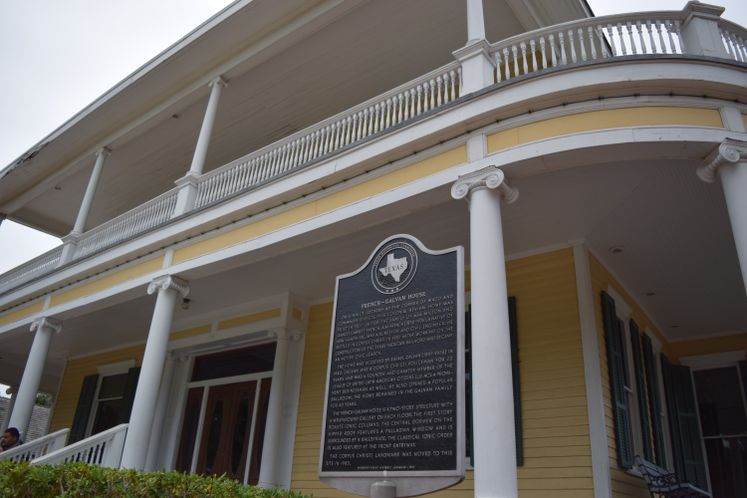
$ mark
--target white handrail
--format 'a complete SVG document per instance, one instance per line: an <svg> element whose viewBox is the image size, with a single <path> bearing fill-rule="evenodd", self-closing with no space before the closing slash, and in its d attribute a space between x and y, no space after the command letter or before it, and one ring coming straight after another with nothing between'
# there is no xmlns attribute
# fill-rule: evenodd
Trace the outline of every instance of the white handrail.
<svg viewBox="0 0 747 498"><path fill-rule="evenodd" d="M5 460L10 460L14 462L30 461L48 454L65 446L70 430L65 428L23 444L0 453L0 461Z"/></svg>
<svg viewBox="0 0 747 498"><path fill-rule="evenodd" d="M199 181L195 208L199 208L227 197L237 192L283 175L304 165L335 153L344 148L367 139L372 136L389 130L411 119L449 103L460 96L461 76L459 64L455 61L351 108L220 167L202 176Z"/></svg>
<svg viewBox="0 0 747 498"><path fill-rule="evenodd" d="M491 45L491 50L496 64L495 79L497 83L548 68L634 55L677 55L686 53L681 34L681 27L685 15L681 11L622 14L571 21L521 34Z"/></svg>
<svg viewBox="0 0 747 498"><path fill-rule="evenodd" d="M36 277L49 273L56 267L61 255L63 246L57 246L51 250L14 268L0 276L0 293L4 292L31 280Z"/></svg>
<svg viewBox="0 0 747 498"><path fill-rule="evenodd" d="M32 464L46 464L51 465L72 462L79 462L93 464L105 467L118 468L121 462L122 453L127 430L128 424L121 424L85 439L72 444L31 461Z"/></svg>
<svg viewBox="0 0 747 498"><path fill-rule="evenodd" d="M194 208L199 209L289 173L376 135L393 129L412 119L449 103L461 96L461 67L455 61L220 167L199 177ZM681 34L687 11L660 11L622 14L576 20L528 32L491 44L490 52L495 62L494 81L500 83L543 70L564 66L632 56L672 56L689 55ZM177 189L173 189L83 234L72 256L72 260L80 259L168 222L176 208ZM0 294L53 271L59 261L61 248L59 247L0 276ZM717 21L724 50L723 58L741 63L747 63L747 29L719 17Z"/></svg>

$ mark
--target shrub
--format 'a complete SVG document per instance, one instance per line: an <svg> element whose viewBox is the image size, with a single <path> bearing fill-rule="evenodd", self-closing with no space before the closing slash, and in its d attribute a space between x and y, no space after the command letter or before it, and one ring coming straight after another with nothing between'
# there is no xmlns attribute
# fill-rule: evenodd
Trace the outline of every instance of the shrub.
<svg viewBox="0 0 747 498"><path fill-rule="evenodd" d="M2 460L0 464L0 496L11 498L48 498L55 497L72 498L115 497L138 498L214 497L219 498L308 498L299 493L277 489L264 489L253 486L245 486L224 476L205 476L185 474L174 472L148 472L112 469L78 463L71 463L54 466L42 465L17 464Z"/></svg>

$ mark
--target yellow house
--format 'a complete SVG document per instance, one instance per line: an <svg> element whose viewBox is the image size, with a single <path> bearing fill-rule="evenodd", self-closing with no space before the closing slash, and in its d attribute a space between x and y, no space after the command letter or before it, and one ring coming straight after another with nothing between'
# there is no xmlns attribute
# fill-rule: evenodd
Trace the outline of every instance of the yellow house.
<svg viewBox="0 0 747 498"><path fill-rule="evenodd" d="M65 237L61 246L0 276L0 381L15 388L8 425L25 431L37 391L55 396L49 435L0 456L53 464L72 458L115 467L225 474L246 483L289 488L322 497L351 496L320 481L320 457L336 278L360 268L380 242L396 234L411 234L433 250L464 247L467 326L465 452L455 458L467 468L464 479L432 496L599 498L650 497L638 463L644 459L714 498L742 497L747 491L747 411L747 30L723 18L720 7L690 1L681 11L594 17L584 0L434 2L430 0L238 0L123 81L0 172L1 216Z"/></svg>

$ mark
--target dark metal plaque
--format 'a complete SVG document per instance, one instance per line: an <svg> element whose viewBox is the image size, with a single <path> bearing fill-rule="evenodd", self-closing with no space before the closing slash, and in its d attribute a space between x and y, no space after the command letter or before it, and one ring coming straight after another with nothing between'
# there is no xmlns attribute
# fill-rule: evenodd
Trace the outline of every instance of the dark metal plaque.
<svg viewBox="0 0 747 498"><path fill-rule="evenodd" d="M419 494L458 482L464 476L463 319L463 253L461 247L440 251L430 251L411 235L397 235L387 239L377 247L365 265L356 272L337 278L320 461L320 478L332 485L355 493L366 494L369 484L384 477L397 483L397 495Z"/></svg>

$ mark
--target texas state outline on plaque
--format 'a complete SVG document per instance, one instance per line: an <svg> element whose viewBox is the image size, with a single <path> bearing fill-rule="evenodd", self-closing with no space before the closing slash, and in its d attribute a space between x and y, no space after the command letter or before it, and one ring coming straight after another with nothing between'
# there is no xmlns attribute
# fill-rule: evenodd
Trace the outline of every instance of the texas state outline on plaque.
<svg viewBox="0 0 747 498"><path fill-rule="evenodd" d="M407 270L408 266L407 258L395 258L394 253L388 253L387 258L386 265L378 270L385 276L392 276L396 282L400 282L400 279L403 272Z"/></svg>

